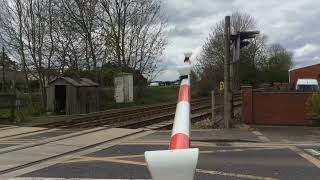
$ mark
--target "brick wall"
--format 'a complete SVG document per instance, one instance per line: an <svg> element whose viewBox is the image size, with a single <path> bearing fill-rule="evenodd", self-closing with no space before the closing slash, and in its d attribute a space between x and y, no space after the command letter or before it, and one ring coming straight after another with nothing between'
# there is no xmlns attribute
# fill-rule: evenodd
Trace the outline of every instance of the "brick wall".
<svg viewBox="0 0 320 180"><path fill-rule="evenodd" d="M317 65L314 65L297 69L293 70L292 70L289 72L290 78L289 80L291 84L295 85L297 81L297 79L301 78L305 78L316 79L320 80L320 64L315 64Z"/></svg>
<svg viewBox="0 0 320 180"><path fill-rule="evenodd" d="M308 98L313 93L297 92L257 92L253 91L251 87L246 86L242 88L242 121L249 124L257 124L280 125L306 125L308 122L307 117L306 106L306 102Z"/></svg>

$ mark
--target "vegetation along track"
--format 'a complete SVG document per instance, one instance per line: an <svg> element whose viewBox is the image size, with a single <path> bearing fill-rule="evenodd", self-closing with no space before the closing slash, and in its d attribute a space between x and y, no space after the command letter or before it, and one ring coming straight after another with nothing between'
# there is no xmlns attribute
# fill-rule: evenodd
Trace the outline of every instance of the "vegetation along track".
<svg viewBox="0 0 320 180"><path fill-rule="evenodd" d="M113 127L137 128L144 127L149 125L166 121L173 119L176 107L176 103L162 103L164 104L126 108L104 111L82 115L75 115L65 118L69 116L63 116L62 120L57 120L57 122L50 123L39 125L40 127L53 128L91 128L104 126ZM197 120L210 116L211 112L211 98L200 98L194 99L191 103L192 113L197 115L192 120ZM239 101L238 96L235 100Z"/></svg>
<svg viewBox="0 0 320 180"><path fill-rule="evenodd" d="M37 125L35 125L39 127L54 128L90 128L108 125L108 126L113 127L123 127L127 126L132 123L137 122L145 121L145 119L159 119L172 118L172 113L174 116L174 112L176 107L176 103L166 103L162 104L146 106L127 108L97 112L84 115L72 116L65 118L68 116L63 116L63 119L59 120L58 117L56 122L49 123ZM210 98L200 98L192 101L192 108L198 111L202 109L210 109Z"/></svg>

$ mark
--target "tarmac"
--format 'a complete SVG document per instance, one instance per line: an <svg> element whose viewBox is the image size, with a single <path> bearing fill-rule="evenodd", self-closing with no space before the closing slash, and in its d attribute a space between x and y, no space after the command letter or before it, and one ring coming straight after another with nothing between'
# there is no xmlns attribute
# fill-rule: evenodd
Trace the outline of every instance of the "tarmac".
<svg viewBox="0 0 320 180"><path fill-rule="evenodd" d="M271 180L278 179L317 179L320 175L320 152L317 156L318 148L320 151L320 128L308 127L287 127L253 126L255 127L246 128L203 130L194 130L191 132L192 142L192 147L201 149L195 177L196 180L219 179L267 179ZM150 175L144 159L144 152L154 150L167 150L170 137L170 131L154 131L144 132L140 130L136 130L138 135L114 142L107 142L95 147L50 161L45 161L33 166L16 171L3 177L23 180L36 179L55 179L59 178L64 179L74 178L79 179L151 179ZM45 156L50 156L71 150L74 148L90 145L96 142L101 142L121 134L121 130L114 130L112 131L80 136L60 141L31 149L29 148L21 151L17 151L13 154L0 154L0 168L4 169L8 166L8 159L14 157L15 160L9 164L35 160ZM0 140L0 151L7 146ZM125 134L135 130L122 129L123 134ZM55 135L70 135L71 131L65 134L60 131ZM31 138L39 139L44 138L39 134ZM52 132L43 135L53 138ZM17 157L23 158L18 160Z"/></svg>

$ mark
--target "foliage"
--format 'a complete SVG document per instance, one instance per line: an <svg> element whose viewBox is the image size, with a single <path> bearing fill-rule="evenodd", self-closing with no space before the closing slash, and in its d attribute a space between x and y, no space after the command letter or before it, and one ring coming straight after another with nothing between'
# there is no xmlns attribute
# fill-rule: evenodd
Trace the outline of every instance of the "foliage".
<svg viewBox="0 0 320 180"><path fill-rule="evenodd" d="M131 103L116 103L113 96L115 91L111 88L107 88L101 89L100 93L100 110L103 110L117 108L132 106L141 105L147 105L159 103L163 103L176 102L178 98L179 86L160 86L158 87L146 87L143 96L139 97L136 96L137 92L136 93L137 88L134 88L134 95L135 101ZM195 98L199 97L199 95L196 90L195 91L193 87L191 97Z"/></svg>
<svg viewBox="0 0 320 180"><path fill-rule="evenodd" d="M136 77L143 75L147 76L156 72L162 59L160 58L167 43L165 31L166 23L166 19L161 10L162 6L161 1L157 0L44 0L32 0L28 1L14 0L0 0L0 42L6 46L8 55L19 61L19 67L24 73L28 89L29 87L28 78L33 77L39 82L39 86L43 106L46 106L46 83L53 78L65 74L78 77L87 77L104 85L104 81L107 86L112 85L114 75L120 70L125 73L127 68L138 72ZM103 67L107 62L117 66L109 71Z"/></svg>
<svg viewBox="0 0 320 180"><path fill-rule="evenodd" d="M292 64L292 54L285 50L281 45L277 44L273 44L269 47L268 52L269 56L266 60L262 62L260 69L260 72L263 77L264 78L260 81L267 82L288 82L289 77L288 76L288 71Z"/></svg>
<svg viewBox="0 0 320 180"><path fill-rule="evenodd" d="M254 86L258 86L263 83L280 82L288 82L288 71L291 65L292 55L279 44L272 44L268 46L266 43L267 36L261 34L250 40L250 44L247 46L241 49L239 62L233 64L235 74L234 79L239 89L240 84L250 84ZM215 26L203 46L199 58L198 56L197 73L200 75L199 90L202 94L209 94L211 90L219 87L219 82L224 80L223 76L224 72L224 38L223 33L224 25L224 21L221 21ZM231 27L232 33L239 31L249 31L255 29L255 19L248 14L237 12L231 15Z"/></svg>
<svg viewBox="0 0 320 180"><path fill-rule="evenodd" d="M16 122L23 122L30 121L32 117L38 116L42 116L46 114L46 109L41 104L41 95L38 93L23 93L17 92L17 98L20 102L20 106L16 108Z"/></svg>
<svg viewBox="0 0 320 180"><path fill-rule="evenodd" d="M320 120L320 91L316 92L315 92L308 98L307 103L307 113L309 118L311 119Z"/></svg>

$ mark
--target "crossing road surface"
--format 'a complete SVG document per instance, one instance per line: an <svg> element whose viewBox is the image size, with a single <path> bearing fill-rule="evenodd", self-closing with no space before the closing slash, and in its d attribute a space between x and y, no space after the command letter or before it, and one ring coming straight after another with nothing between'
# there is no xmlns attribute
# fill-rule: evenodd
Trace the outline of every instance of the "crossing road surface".
<svg viewBox="0 0 320 180"><path fill-rule="evenodd" d="M284 179L308 179L313 180L320 177L320 163L319 144L315 143L305 144L266 142L266 140L271 140L268 137L262 138L264 134L254 131L201 130L192 132L194 139L191 146L200 148L200 155L197 167L195 179L199 180L242 179L265 179L269 180ZM168 131L162 131L160 132L143 132L132 137L127 137L122 140L103 143L91 148L54 159L37 163L33 165L0 175L0 179L32 180L49 179L68 179L72 178L81 179L150 179L150 175L146 166L143 153L148 150L163 150L168 149ZM66 149L79 147L86 143L86 140L102 142L106 137L97 136L95 140L91 138L85 138L87 135L81 135L83 143L79 143L79 137L74 137L68 140L56 141L54 145L65 145ZM39 147L32 149L38 149L40 156L50 156L50 152L46 152ZM9 158L11 152L0 154L0 158L5 156ZM11 164L1 163L1 169L4 169ZM220 137L224 136L224 139L211 139L207 137ZM43 146L48 148L50 143ZM37 153L33 153L36 159ZM33 157L25 157L29 160ZM94 135L92 132L88 137ZM13 153L18 156L17 151ZM76 144L72 139L77 140ZM68 143L71 147L66 147ZM22 151L26 152L27 148Z"/></svg>

